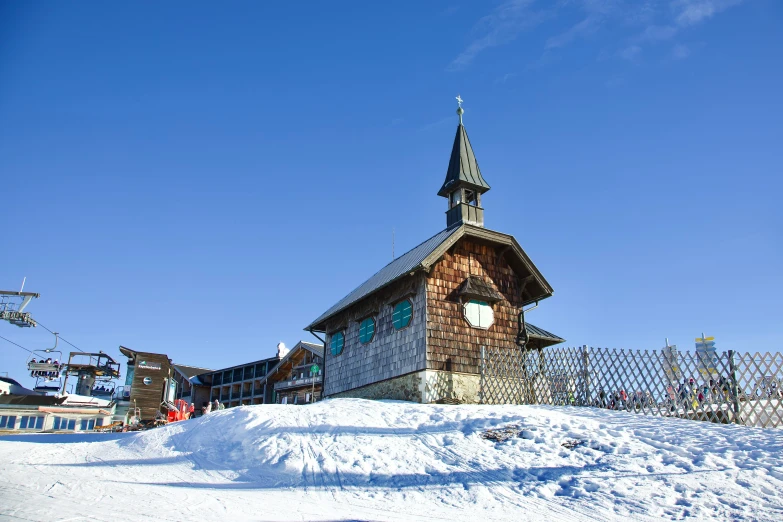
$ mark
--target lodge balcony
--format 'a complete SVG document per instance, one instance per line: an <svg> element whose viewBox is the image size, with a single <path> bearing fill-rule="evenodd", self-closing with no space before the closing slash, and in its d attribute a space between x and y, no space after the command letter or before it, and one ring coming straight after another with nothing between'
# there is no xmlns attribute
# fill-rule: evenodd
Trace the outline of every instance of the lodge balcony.
<svg viewBox="0 0 783 522"><path fill-rule="evenodd" d="M274 384L274 390L280 390L293 388L305 386L309 386L321 384L322 380L322 376L317 376L313 377L310 377L284 381L280 382Z"/></svg>

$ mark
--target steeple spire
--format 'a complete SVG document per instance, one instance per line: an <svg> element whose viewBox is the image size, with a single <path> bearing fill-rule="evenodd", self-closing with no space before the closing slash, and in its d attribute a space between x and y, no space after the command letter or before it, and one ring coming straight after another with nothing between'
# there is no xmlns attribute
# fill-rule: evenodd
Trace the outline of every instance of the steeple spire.
<svg viewBox="0 0 783 522"><path fill-rule="evenodd" d="M437 194L448 199L447 226L464 223L483 227L483 209L480 205L481 195L491 188L484 179L481 173L466 131L463 125L462 117L464 113L462 106L463 101L459 95L457 97L459 122L444 183Z"/></svg>

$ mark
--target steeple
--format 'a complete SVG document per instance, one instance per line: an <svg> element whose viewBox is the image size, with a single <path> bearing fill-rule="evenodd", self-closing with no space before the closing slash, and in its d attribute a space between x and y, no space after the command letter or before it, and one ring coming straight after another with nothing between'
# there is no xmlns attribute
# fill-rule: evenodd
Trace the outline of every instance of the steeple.
<svg viewBox="0 0 783 522"><path fill-rule="evenodd" d="M463 109L461 105L464 101L457 95L459 122L444 183L437 194L448 199L447 226L464 223L484 227L483 210L480 205L481 201L481 195L491 189L482 176L467 134L462 122Z"/></svg>

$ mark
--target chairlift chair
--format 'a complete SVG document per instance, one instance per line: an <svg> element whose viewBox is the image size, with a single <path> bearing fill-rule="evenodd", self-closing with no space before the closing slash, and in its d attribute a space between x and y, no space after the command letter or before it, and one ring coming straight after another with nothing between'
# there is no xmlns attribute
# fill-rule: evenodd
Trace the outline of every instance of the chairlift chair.
<svg viewBox="0 0 783 522"><path fill-rule="evenodd" d="M0 290L0 320L6 320L15 325L21 327L35 327L37 324L28 312L24 312L25 308L33 298L40 298L39 294L31 292Z"/></svg>
<svg viewBox="0 0 783 522"><path fill-rule="evenodd" d="M115 390L115 383L110 380L96 380L93 386L92 393L92 397L105 397L109 398L113 397Z"/></svg>
<svg viewBox="0 0 783 522"><path fill-rule="evenodd" d="M62 360L62 352L56 349L58 342L58 333L55 332L55 345L51 348L39 350L33 350L27 361L27 365L31 377L35 378L36 382L33 390L37 392L47 393L52 392L59 392L62 387L61 377L63 365Z"/></svg>

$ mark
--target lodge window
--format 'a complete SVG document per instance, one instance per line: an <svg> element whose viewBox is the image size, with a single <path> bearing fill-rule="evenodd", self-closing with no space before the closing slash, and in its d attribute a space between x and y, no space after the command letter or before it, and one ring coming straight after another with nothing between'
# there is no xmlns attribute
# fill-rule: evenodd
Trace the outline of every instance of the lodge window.
<svg viewBox="0 0 783 522"><path fill-rule="evenodd" d="M345 340L343 331L340 331L333 334L330 341L330 345L331 353L336 356L341 354L343 350Z"/></svg>
<svg viewBox="0 0 783 522"><path fill-rule="evenodd" d="M81 419L80 424L80 429L83 431L93 430L95 426L95 419Z"/></svg>
<svg viewBox="0 0 783 522"><path fill-rule="evenodd" d="M494 323L494 312L491 306L486 302L473 299L463 305L465 318L471 326L475 328L487 329Z"/></svg>
<svg viewBox="0 0 783 522"><path fill-rule="evenodd" d="M406 327L410 324L412 316L412 304L410 300L406 299L396 304L394 307L392 318L393 325L396 330L400 330Z"/></svg>
<svg viewBox="0 0 783 522"><path fill-rule="evenodd" d="M44 417L42 416L22 416L20 419L19 429L42 429L43 425Z"/></svg>
<svg viewBox="0 0 783 522"><path fill-rule="evenodd" d="M16 418L15 416L0 416L0 428L10 429L14 429Z"/></svg>
<svg viewBox="0 0 783 522"><path fill-rule="evenodd" d="M54 417L53 430L75 430L75 419L70 419L59 417Z"/></svg>
<svg viewBox="0 0 783 522"><path fill-rule="evenodd" d="M361 321L359 331L359 339L362 344L366 344L372 341L375 331L376 324L374 318L368 317Z"/></svg>

